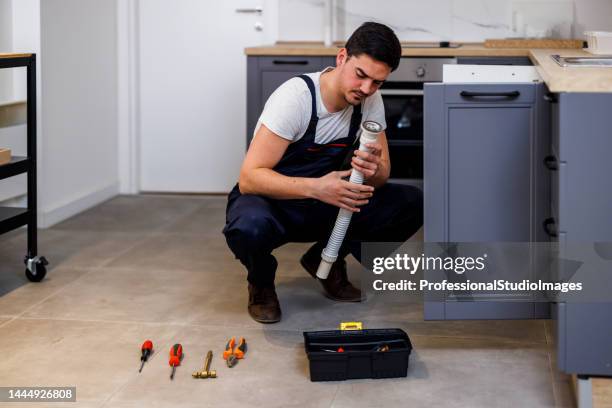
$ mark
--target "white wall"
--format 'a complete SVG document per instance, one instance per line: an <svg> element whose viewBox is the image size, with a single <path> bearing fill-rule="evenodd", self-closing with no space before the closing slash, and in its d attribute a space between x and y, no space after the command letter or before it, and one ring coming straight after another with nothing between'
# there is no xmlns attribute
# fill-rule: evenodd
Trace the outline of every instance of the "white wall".
<svg viewBox="0 0 612 408"><path fill-rule="evenodd" d="M560 1L540 0L523 1L503 0L430 0L426 2L421 0L383 0L375 2L368 0L335 0L338 18L338 23L335 40L345 40L364 21L377 21L390 25L402 41L434 41L447 40L473 42L482 41L487 38L502 38L513 35L513 9L521 8L526 11L525 22L536 22L549 19L548 26L552 28L554 21L565 22L569 11L569 25L573 23L568 36L582 38L585 30L601 30L612 31L612 0L564 0ZM279 2L279 39L287 41L323 41L323 16L324 0L284 0ZM543 7L545 11L543 16L537 10Z"/></svg>
<svg viewBox="0 0 612 408"><path fill-rule="evenodd" d="M12 52L12 0L0 0L0 53ZM2 69L0 72L0 103L12 100L13 93L12 76L12 70L8 69Z"/></svg>
<svg viewBox="0 0 612 408"><path fill-rule="evenodd" d="M39 0L0 0L0 52L33 52L38 54L40 50L40 25ZM0 70L0 101L26 100L26 68L21 68ZM19 125L0 129L0 146L10 148L13 155L25 156L27 152L26 135L26 125ZM18 199L27 192L26 175L21 175L0 181L0 201L17 199L19 205L26 204ZM38 88L38 106L40 107L40 87ZM36 74L40 81L40 66ZM40 108L37 114L40 120ZM38 126L40 140L40 122Z"/></svg>
<svg viewBox="0 0 612 408"><path fill-rule="evenodd" d="M12 0L13 4L12 9L12 37L12 51L18 53L33 53L40 54L40 0ZM22 75L14 75L13 82L14 88L14 98L18 100L25 100L27 95L26 78L25 73ZM40 81L40 67L38 67L38 78ZM38 87L39 92L41 87Z"/></svg>
<svg viewBox="0 0 612 408"><path fill-rule="evenodd" d="M41 226L48 226L116 195L118 191L117 92L117 0L45 0L41 2L42 76L42 117L44 136L41 145L39 191L41 210Z"/></svg>

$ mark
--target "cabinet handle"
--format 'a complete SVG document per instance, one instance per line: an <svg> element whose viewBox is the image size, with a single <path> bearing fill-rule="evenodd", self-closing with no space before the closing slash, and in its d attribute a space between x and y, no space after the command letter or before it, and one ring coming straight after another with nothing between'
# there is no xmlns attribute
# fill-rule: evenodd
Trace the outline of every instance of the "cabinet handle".
<svg viewBox="0 0 612 408"><path fill-rule="evenodd" d="M278 65L308 65L309 62L306 60L273 60L273 64Z"/></svg>
<svg viewBox="0 0 612 408"><path fill-rule="evenodd" d="M543 98L544 100L549 102L550 103L557 103L558 101L556 95L551 93L548 93L543 96Z"/></svg>
<svg viewBox="0 0 612 408"><path fill-rule="evenodd" d="M465 91L461 91L460 96L466 98L489 97L500 97L512 99L516 98L521 95L519 91L499 92L479 92Z"/></svg>
<svg viewBox="0 0 612 408"><path fill-rule="evenodd" d="M558 163L556 157L552 155L551 155L544 157L544 164L546 168L552 171L554 171L558 170Z"/></svg>
<svg viewBox="0 0 612 408"><path fill-rule="evenodd" d="M263 7L261 6L257 6L253 8L239 8L235 9L235 12L240 13L256 13L261 14L263 11Z"/></svg>
<svg viewBox="0 0 612 408"><path fill-rule="evenodd" d="M544 220L543 225L544 230L548 236L552 237L558 237L558 233L555 228L552 227L556 225L555 219L551 217Z"/></svg>

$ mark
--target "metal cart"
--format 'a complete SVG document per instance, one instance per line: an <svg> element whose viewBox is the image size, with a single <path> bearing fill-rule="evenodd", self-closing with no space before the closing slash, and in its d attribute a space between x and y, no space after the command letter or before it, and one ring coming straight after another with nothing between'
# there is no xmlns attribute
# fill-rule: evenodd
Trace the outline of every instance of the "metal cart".
<svg viewBox="0 0 612 408"><path fill-rule="evenodd" d="M10 162L0 166L0 180L27 172L27 208L0 207L0 235L27 224L27 235L28 247L24 261L26 268L25 272L28 279L35 282L41 281L46 274L46 268L48 261L37 253L37 192L36 139L37 135L36 98L36 54L0 54L0 68L27 67L27 157L12 157Z"/></svg>

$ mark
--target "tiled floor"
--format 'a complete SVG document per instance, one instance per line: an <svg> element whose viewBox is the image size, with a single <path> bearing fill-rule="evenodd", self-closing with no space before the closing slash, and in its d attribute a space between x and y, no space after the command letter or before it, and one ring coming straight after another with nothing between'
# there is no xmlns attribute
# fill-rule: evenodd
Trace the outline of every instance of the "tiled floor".
<svg viewBox="0 0 612 408"><path fill-rule="evenodd" d="M321 296L317 283L301 269L297 261L305 245L291 244L278 250L279 267L277 285L284 316L279 324L263 326L251 321L246 312L245 272L226 247L222 233L225 200L221 197L151 196L121 196L40 233L40 250L51 262L49 273L41 284L27 283L20 260L25 250L25 234L21 231L0 236L0 386L77 386L78 403L66 403L65 407L235 407L250 406L281 407L370 407L375 406L454 407L573 407L568 378L556 371L549 321L500 321L424 322L419 302L385 303L373 299L359 304L337 304ZM362 320L367 327L401 327L409 333L414 345L408 378L320 383L310 383L301 332L334 328L343 320ZM219 358L226 340L230 336L246 336L250 345L247 358L230 371ZM168 378L167 351L174 342L182 342L186 355L173 383ZM215 380L195 380L189 375L200 366L208 349L214 350L213 367L220 375ZM139 346L147 337L153 340L157 352L139 375ZM351 263L351 272L357 281L358 264Z"/></svg>

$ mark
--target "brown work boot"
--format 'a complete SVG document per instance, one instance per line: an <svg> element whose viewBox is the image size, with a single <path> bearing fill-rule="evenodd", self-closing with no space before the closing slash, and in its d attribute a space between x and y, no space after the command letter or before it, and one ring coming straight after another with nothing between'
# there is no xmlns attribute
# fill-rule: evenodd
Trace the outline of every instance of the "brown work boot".
<svg viewBox="0 0 612 408"><path fill-rule="evenodd" d="M327 279L323 280L316 277L316 273L321 260L320 255L315 253L312 247L300 260L301 264L311 276L319 281L323 287L325 296L335 301L348 302L361 302L361 290L355 287L348 281L346 263L344 259L337 260L332 266Z"/></svg>
<svg viewBox="0 0 612 408"><path fill-rule="evenodd" d="M259 287L249 283L248 288L249 294L248 311L251 317L256 321L260 323L274 323L281 320L281 311L279 302L275 290L274 286L264 287Z"/></svg>

